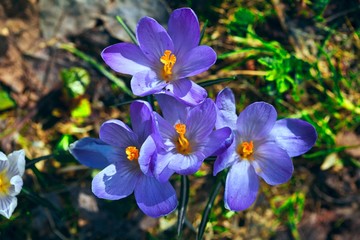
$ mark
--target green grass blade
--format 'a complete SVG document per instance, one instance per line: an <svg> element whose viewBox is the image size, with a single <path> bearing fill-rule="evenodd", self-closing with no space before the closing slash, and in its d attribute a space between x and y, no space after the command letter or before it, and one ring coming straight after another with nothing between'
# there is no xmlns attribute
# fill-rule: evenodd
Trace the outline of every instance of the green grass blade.
<svg viewBox="0 0 360 240"><path fill-rule="evenodd" d="M137 40L135 34L124 21L120 16L116 16L116 18L117 20L124 29L128 35L131 39L134 44L138 45Z"/></svg>
<svg viewBox="0 0 360 240"><path fill-rule="evenodd" d="M210 80L205 80L197 82L197 84L198 84L203 87L211 86L216 84L228 81L236 80L238 78L235 76L231 77L221 78Z"/></svg>
<svg viewBox="0 0 360 240"><path fill-rule="evenodd" d="M204 36L205 32L205 30L208 24L208 20L206 18L206 21L205 21L200 33L200 37L199 44L200 44Z"/></svg>

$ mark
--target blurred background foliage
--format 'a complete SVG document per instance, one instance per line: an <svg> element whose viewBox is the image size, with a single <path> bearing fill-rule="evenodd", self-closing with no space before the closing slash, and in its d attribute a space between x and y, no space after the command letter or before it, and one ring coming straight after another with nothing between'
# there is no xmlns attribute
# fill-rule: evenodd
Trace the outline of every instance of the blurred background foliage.
<svg viewBox="0 0 360 240"><path fill-rule="evenodd" d="M182 238L194 239L211 192L217 192L204 229L203 239L356 239L360 234L360 193L360 90L359 67L360 45L360 3L356 0L341 1L337 0L206 0L170 1L71 0L67 1L43 0L0 0L0 149L6 153L24 147L28 160L23 192L19 195L18 206L10 220L0 219L0 239L177 239L177 212L158 220L142 215L132 196L118 201L97 200L91 193L91 179L97 172L78 164L67 151L70 143L87 136L97 137L101 123L114 117L129 123L128 106L134 98L129 89L130 77L112 72L101 60L100 53L105 46L121 41L131 41L115 17L119 15L133 31L140 17L149 15L165 25L172 9L187 6L193 8L199 18L202 28L207 21L202 43L213 47L218 54L218 61L210 70L193 79L204 85L213 99L223 87L231 87L236 95L238 112L253 101L265 101L275 105L280 118L300 118L314 125L318 133L318 141L310 152L294 159L295 171L292 179L286 184L274 187L263 184L256 203L248 210L241 212L232 212L225 209L222 198L224 187L216 188L219 179L212 176L213 159L209 159L194 176L189 176L189 198ZM172 181L180 195L181 177L175 176Z"/></svg>

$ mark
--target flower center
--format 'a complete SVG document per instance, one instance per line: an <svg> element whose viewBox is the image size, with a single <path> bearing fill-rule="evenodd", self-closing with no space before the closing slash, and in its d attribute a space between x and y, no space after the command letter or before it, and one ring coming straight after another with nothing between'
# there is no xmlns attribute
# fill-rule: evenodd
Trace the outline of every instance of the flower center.
<svg viewBox="0 0 360 240"><path fill-rule="evenodd" d="M253 154L254 148L253 141L247 142L246 141L241 143L240 143L237 148L237 152L241 157L242 159L253 160Z"/></svg>
<svg viewBox="0 0 360 240"><path fill-rule="evenodd" d="M6 170L5 170L0 173L0 196L8 195L10 190L10 186L11 186L9 178L7 177Z"/></svg>
<svg viewBox="0 0 360 240"><path fill-rule="evenodd" d="M176 148L178 152L184 155L186 155L190 153L191 152L191 148L190 144L188 140L185 136L186 130L186 125L181 123L179 123L175 125L175 129L179 136L176 142Z"/></svg>
<svg viewBox="0 0 360 240"><path fill-rule="evenodd" d="M173 67L176 62L176 57L170 50L166 50L165 49L164 54L160 59L160 62L164 64L162 72L162 76L165 81L168 82L172 77L172 71Z"/></svg>
<svg viewBox="0 0 360 240"><path fill-rule="evenodd" d="M127 155L127 159L131 161L136 160L138 160L139 156L139 150L134 146L130 146L126 148L125 152Z"/></svg>

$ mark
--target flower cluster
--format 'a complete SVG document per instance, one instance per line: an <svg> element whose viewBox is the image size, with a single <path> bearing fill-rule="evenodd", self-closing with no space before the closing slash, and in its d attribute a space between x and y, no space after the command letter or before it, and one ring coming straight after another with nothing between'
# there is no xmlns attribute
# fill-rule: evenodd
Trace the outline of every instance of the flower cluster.
<svg viewBox="0 0 360 240"><path fill-rule="evenodd" d="M163 115L154 112L149 104L143 101L134 101L130 107L130 113L132 129L120 120L110 120L101 125L99 138L86 138L78 140L70 146L70 151L79 162L90 167L102 169L92 181L92 191L99 198L114 200L126 197L133 193L140 209L146 214L152 217L167 215L177 207L176 193L169 180L173 174L189 175L198 171L205 159L212 155L217 157L214 163L214 175L225 169L229 168L225 186L225 208L238 211L246 209L255 201L259 186L259 176L272 186L289 181L293 171L292 157L305 153L314 145L317 135L313 126L304 121L296 119L287 119L277 120L277 113L273 106L264 102L257 102L250 105L237 116L234 95L230 89L226 88L219 93L215 102L207 97L207 91L187 78L206 70L215 63L216 54L209 46L198 46L200 38L199 22L193 11L188 8L174 10L170 17L167 31L152 18L144 17L139 21L136 32L138 44L120 43L108 47L101 53L104 60L114 71L132 75L131 87L134 94L140 96L154 94Z"/></svg>

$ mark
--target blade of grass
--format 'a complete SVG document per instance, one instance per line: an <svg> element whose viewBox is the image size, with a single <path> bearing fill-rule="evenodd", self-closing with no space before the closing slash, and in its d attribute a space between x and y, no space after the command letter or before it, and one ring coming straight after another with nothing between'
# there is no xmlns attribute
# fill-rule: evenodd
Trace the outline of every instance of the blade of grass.
<svg viewBox="0 0 360 240"><path fill-rule="evenodd" d="M232 77L220 78L212 80L205 80L197 82L200 86L205 87L220 83L228 81L236 80L238 78L235 76Z"/></svg>
<svg viewBox="0 0 360 240"><path fill-rule="evenodd" d="M104 66L99 63L93 58L89 56L83 52L77 49L73 46L69 44L61 44L59 48L67 51L73 54L86 62L92 66L98 71L111 81L115 83L120 89L130 96L133 97L133 95L131 91L126 85L123 80L122 80L107 70Z"/></svg>
<svg viewBox="0 0 360 240"><path fill-rule="evenodd" d="M214 201L220 190L222 183L222 178L218 176L217 178L215 187L213 189L209 199L203 212L201 222L199 226L198 232L196 238L196 240L201 240L203 236L209 217Z"/></svg>
<svg viewBox="0 0 360 240"><path fill-rule="evenodd" d="M128 35L131 39L133 43L137 45L138 44L137 41L135 34L123 20L120 16L116 16L116 18L117 20L124 29Z"/></svg>
<svg viewBox="0 0 360 240"><path fill-rule="evenodd" d="M200 33L200 37L199 44L200 44L204 36L205 30L208 24L208 20L206 19L202 28L201 32Z"/></svg>
<svg viewBox="0 0 360 240"><path fill-rule="evenodd" d="M186 213L187 205L189 197L189 181L187 176L183 175L181 175L181 179L180 196L178 212L177 232L177 235L178 239L181 239L183 231L182 233L182 231L185 221L186 217Z"/></svg>
<svg viewBox="0 0 360 240"><path fill-rule="evenodd" d="M29 168L38 162L43 161L41 160L46 160L54 157L54 154L49 154L51 155L47 155L32 159L32 160L27 159L26 168L26 169Z"/></svg>

